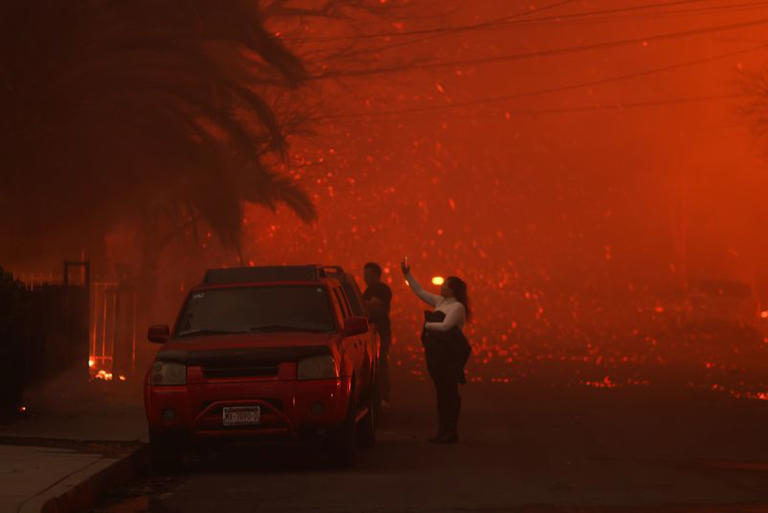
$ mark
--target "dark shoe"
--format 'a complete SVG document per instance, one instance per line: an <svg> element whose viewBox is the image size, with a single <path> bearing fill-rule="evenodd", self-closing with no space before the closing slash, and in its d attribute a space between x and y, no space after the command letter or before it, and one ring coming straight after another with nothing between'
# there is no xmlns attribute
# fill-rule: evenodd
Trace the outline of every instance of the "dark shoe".
<svg viewBox="0 0 768 513"><path fill-rule="evenodd" d="M457 433L450 433L444 435L440 437L437 437L433 443L440 444L455 444L459 443L459 437Z"/></svg>

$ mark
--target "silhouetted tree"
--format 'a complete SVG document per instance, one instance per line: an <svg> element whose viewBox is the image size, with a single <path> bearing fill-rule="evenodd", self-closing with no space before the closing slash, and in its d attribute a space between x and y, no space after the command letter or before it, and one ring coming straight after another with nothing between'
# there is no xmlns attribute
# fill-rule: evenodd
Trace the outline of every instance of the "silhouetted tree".
<svg viewBox="0 0 768 513"><path fill-rule="evenodd" d="M176 235L202 222L228 248L239 250L243 202L252 202L272 208L283 202L307 223L317 216L308 195L291 180L276 172L273 165L286 158L288 133L301 125L302 115L278 113L272 100L283 92L294 90L311 77L303 61L266 27L270 23L290 24L308 17L352 19L354 11L377 15L390 7L379 0L294 1L290 0L11 0L0 5L0 213L0 256L12 262L44 253L72 256L85 247L91 257L98 255L109 228L127 218L139 225L144 236L142 266L150 283L159 250Z"/></svg>

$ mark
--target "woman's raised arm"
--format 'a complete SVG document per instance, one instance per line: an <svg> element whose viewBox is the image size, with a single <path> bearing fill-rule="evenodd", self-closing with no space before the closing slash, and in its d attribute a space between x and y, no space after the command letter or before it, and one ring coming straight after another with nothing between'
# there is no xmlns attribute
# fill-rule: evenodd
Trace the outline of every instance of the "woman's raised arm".
<svg viewBox="0 0 768 513"><path fill-rule="evenodd" d="M410 266L405 261L401 264L401 268L408 284L415 294L426 303L434 307L441 301L442 297L439 295L428 292L419 284L413 276L410 270Z"/></svg>

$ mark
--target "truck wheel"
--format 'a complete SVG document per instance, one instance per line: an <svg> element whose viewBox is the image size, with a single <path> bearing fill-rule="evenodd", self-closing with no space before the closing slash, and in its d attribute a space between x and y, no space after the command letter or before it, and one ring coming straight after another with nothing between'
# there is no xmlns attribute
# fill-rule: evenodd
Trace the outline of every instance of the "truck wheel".
<svg viewBox="0 0 768 513"><path fill-rule="evenodd" d="M152 468L154 472L162 474L169 473L175 470L180 466L182 453L182 445L179 440L179 436L174 434L150 432L150 447Z"/></svg>
<svg viewBox="0 0 768 513"><path fill-rule="evenodd" d="M383 415L381 383L379 377L380 373L376 372L376 378L372 385L373 405L373 409L375 416L375 421L379 422Z"/></svg>
<svg viewBox="0 0 768 513"><path fill-rule="evenodd" d="M335 432L332 437L330 449L331 462L332 466L339 468L348 468L356 465L357 455L357 429L354 408L350 406L346 421Z"/></svg>
<svg viewBox="0 0 768 513"><path fill-rule="evenodd" d="M362 418L357 426L359 446L363 448L370 448L374 446L376 442L376 422L377 418L376 411L376 401L374 397L377 395L374 389L371 399L368 402L366 415Z"/></svg>

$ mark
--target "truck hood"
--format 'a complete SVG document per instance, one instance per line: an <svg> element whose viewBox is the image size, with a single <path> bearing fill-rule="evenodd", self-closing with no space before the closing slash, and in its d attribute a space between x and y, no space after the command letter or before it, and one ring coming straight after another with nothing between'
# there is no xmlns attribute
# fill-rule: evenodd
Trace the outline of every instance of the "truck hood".
<svg viewBox="0 0 768 513"><path fill-rule="evenodd" d="M269 361L273 362L294 361L311 356L334 353L333 347L338 339L338 334L326 333L293 332L291 333L264 333L225 335L210 335L169 340L158 352L155 359L162 361L171 361L194 365L198 365L213 361L231 360L260 362Z"/></svg>

